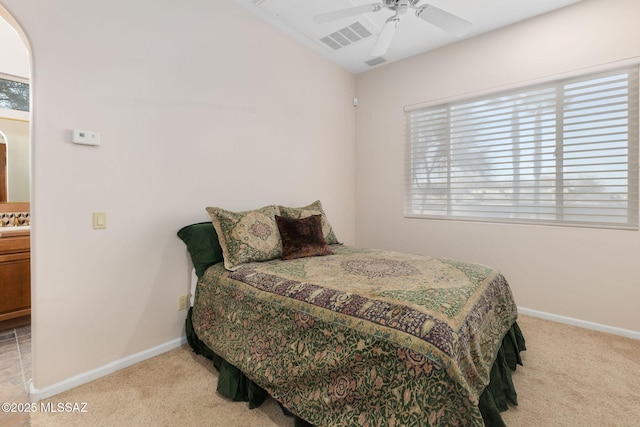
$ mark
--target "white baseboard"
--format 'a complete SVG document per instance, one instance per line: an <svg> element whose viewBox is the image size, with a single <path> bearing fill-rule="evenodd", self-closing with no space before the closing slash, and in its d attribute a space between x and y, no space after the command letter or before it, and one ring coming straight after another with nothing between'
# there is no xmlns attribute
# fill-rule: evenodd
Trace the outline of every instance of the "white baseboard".
<svg viewBox="0 0 640 427"><path fill-rule="evenodd" d="M181 346L187 343L186 336L179 338L141 352L128 356L92 370L75 376L55 384L36 390L30 380L30 400L34 403L86 383L156 356Z"/></svg>
<svg viewBox="0 0 640 427"><path fill-rule="evenodd" d="M612 334L622 336L633 339L640 340L640 332L601 324L568 317L520 307L518 307L518 310L521 314L570 325L598 331Z"/></svg>

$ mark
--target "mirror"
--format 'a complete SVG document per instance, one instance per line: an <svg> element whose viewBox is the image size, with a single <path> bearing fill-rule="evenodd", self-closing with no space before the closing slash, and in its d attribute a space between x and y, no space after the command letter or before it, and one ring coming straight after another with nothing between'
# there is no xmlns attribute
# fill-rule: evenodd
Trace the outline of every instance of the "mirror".
<svg viewBox="0 0 640 427"><path fill-rule="evenodd" d="M4 161L5 165L0 165L0 186L5 188L0 188L0 202L30 202L29 130L29 120L3 116L0 111L0 162Z"/></svg>

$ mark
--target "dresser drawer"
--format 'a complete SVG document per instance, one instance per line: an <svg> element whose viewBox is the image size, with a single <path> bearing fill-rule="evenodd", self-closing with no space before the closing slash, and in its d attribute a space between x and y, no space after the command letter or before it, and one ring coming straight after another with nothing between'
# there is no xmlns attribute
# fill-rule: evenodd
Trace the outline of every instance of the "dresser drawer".
<svg viewBox="0 0 640 427"><path fill-rule="evenodd" d="M27 236L21 236L11 237L5 236L0 238L0 254L19 253L26 252L30 252L30 238L27 234Z"/></svg>

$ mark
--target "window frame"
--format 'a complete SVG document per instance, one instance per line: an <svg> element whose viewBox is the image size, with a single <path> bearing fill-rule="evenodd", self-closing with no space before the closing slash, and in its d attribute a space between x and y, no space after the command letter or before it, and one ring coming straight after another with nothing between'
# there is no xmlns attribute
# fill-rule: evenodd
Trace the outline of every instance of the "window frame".
<svg viewBox="0 0 640 427"><path fill-rule="evenodd" d="M550 79L542 83L512 87L507 90L489 91L480 96L459 97L455 99L426 103L405 107L406 133L405 158L404 217L447 220L563 226L594 228L608 228L638 230L639 192L639 139L640 129L638 111L640 100L640 91L638 87L640 75L640 66L636 63L630 66L602 71L591 72L558 79ZM627 113L627 164L626 204L627 218L626 222L617 222L565 220L556 213L554 219L515 218L451 214L448 200L446 214L425 213L426 205L414 207L413 200L414 163L412 153L413 148L412 133L412 115L437 109L445 109L449 116L445 119L450 127L452 107L490 100L498 100L504 96L547 88L565 88L578 81L595 80L603 76L630 73L627 80L629 95ZM568 174L562 166L567 153L562 150L563 138L567 138L563 131L564 121L563 105L555 99L556 116L554 120L556 129L555 152L563 154L557 163L554 193L554 203L557 209L562 207L564 175ZM450 153L447 162L447 179L446 190L448 198L452 197L450 182L452 165L451 158L452 131L448 127L447 135L443 137L444 144L450 144L444 151ZM421 166L425 168L430 166L423 162ZM607 186L600 184L603 189Z"/></svg>

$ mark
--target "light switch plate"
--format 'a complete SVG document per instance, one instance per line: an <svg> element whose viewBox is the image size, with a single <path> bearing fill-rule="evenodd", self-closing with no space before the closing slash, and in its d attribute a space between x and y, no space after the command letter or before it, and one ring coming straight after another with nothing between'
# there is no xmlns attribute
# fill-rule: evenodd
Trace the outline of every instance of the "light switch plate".
<svg viewBox="0 0 640 427"><path fill-rule="evenodd" d="M106 229L107 226L106 221L106 212L93 212L93 228L96 229Z"/></svg>

